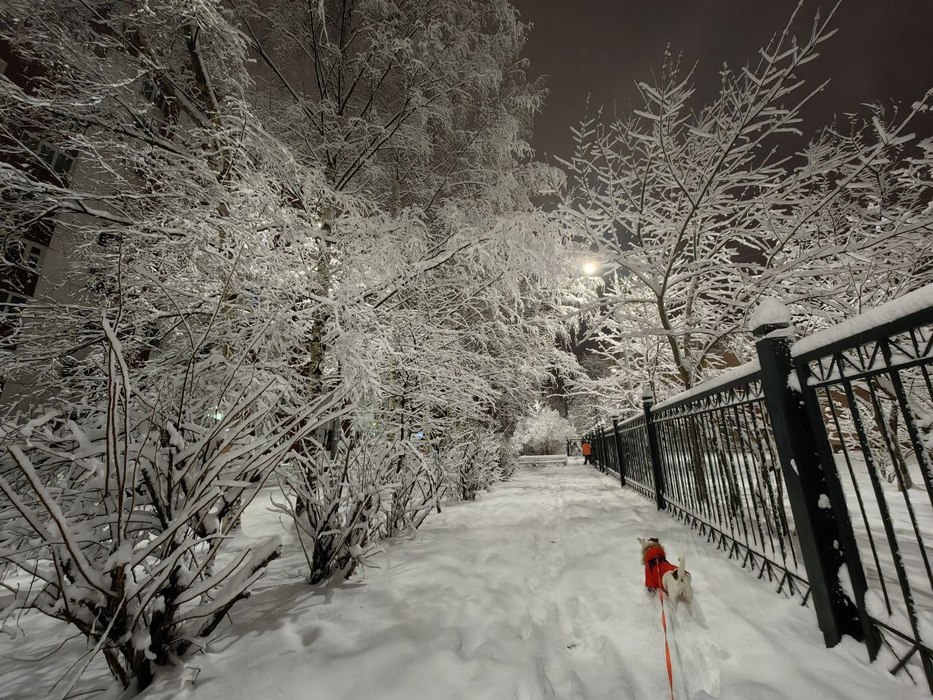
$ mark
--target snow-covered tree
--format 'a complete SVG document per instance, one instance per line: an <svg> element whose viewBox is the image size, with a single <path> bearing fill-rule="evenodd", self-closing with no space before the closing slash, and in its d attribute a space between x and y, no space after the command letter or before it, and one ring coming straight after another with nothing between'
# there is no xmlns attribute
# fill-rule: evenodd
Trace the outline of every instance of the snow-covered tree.
<svg viewBox="0 0 933 700"><path fill-rule="evenodd" d="M856 118L849 135L836 128L823 129L807 146L802 140L801 108L821 87L808 88L799 74L833 33L829 17L817 17L809 32L795 38L796 15L760 54L759 59L738 71L723 68L719 93L705 105L696 107L692 76L669 51L656 81L638 84L644 104L629 117L586 119L574 133L576 150L566 164L569 178L561 210L581 237L598 248L605 288L580 308L606 362L623 370L616 381L581 387L597 397L613 382L635 407L640 386L653 383L657 394L669 394L690 387L725 366L751 358L747 319L764 295L782 296L809 329L858 311L862 303L892 298L926 282L931 274L929 183L922 178L930 145L911 143L910 125L926 107L923 101L907 112L886 117L875 111L866 123Z"/></svg>
<svg viewBox="0 0 933 700"><path fill-rule="evenodd" d="M6 80L0 86L4 155L0 170L4 220L18 233L37 221L53 222L58 247L67 250L69 265L62 279L50 280L51 294L17 314L17 331L5 339L17 352L5 363L4 374L59 400L102 395L105 356L99 322L102 311L110 313L128 362L154 382L172 381L170 391L185 391L191 378L180 368L197 365L202 378L210 367L221 374L234 366L267 378L286 377L290 399L300 404L306 363L283 352L307 339L325 297L306 261L322 243L306 234L320 221L315 212L293 206L294 199L319 194L314 170L304 167L260 127L243 97L251 84L244 39L217 4L156 3L141 13L126 5L61 1L36 9L26 2L10 10L27 19L11 24L5 38L42 76L23 86ZM54 151L70 154L76 164L71 172L51 177L45 170L45 153L30 146L38 138Z"/></svg>
<svg viewBox="0 0 933 700"><path fill-rule="evenodd" d="M533 161L527 138L531 116L540 102L541 89L525 79L526 61L519 56L527 31L506 1L385 3L361 1L309 5L287 2L239 8L254 54L264 68L255 105L268 127L305 161L320 165L332 194L322 198L329 238L316 263L344 318L322 311L322 326L336 326L340 345L312 342L322 367L337 367L348 382L362 377L370 390L361 401L363 423L371 418L395 441L395 493L387 500L387 534L408 526L443 495L454 493L436 465L444 459L437 451L462 443L451 436L486 432L504 444L517 416L537 391L552 347L555 291L567 273L561 259L562 231L534 212L530 199L538 189L550 187L549 171ZM365 194L375 205L364 219L347 213L336 200L348 192ZM299 80L293 69L298 65L314 80ZM352 421L342 427L349 437L358 426ZM352 364L342 355L352 343Z"/></svg>
<svg viewBox="0 0 933 700"><path fill-rule="evenodd" d="M578 434L574 426L554 409L537 405L535 410L521 419L512 440L515 449L525 454L547 454L564 453L567 440L575 440Z"/></svg>
<svg viewBox="0 0 933 700"><path fill-rule="evenodd" d="M256 103L266 123L302 155L319 164L334 191L366 191L392 214L414 206L430 213L454 196L483 201L487 209L507 210L528 202L522 177L536 169L525 137L530 113L542 102L542 89L526 80L527 61L519 56L529 28L518 20L517 11L504 0L385 2L378 0L329 0L313 3L279 0L255 4L235 3L263 72L259 81L265 101ZM503 189L503 178L516 181ZM524 168L515 168L517 156Z"/></svg>
<svg viewBox="0 0 933 700"><path fill-rule="evenodd" d="M13 236L28 236L35 225L49 226L70 264L60 279L49 280L50 293L8 314L3 377L20 382L31 401L52 407L47 419L7 432L0 511L4 515L2 558L36 577L34 585L16 589L9 611L35 610L76 625L124 685L146 686L156 668L200 645L276 554L274 549L235 553L214 569L238 516L296 442L349 405L340 383L309 393L305 358L289 351L309 336L320 306L329 303L304 261L320 240L303 234L320 221L314 212L294 206L294 197L320 193L314 170L301 165L257 122L244 97L251 84L244 38L217 3L154 2L144 7L63 0L36 6L28 2L5 3L1 37L31 71L28 81L0 80L0 216ZM75 164L70 170L51 167L62 153Z"/></svg>
<svg viewBox="0 0 933 700"><path fill-rule="evenodd" d="M286 494L281 507L296 520L314 582L351 572L376 540L419 525L446 498L470 498L509 472L508 436L548 373L566 271L563 228L534 210L530 197L549 184L550 171L533 162L526 136L541 90L526 80L520 52L526 30L508 3L238 3L157 1L142 7L62 0L40 6L13 0L2 37L35 72L27 82L0 81L0 217L18 234L37 223L54 228L56 244L68 251L69 267L45 295L11 313L2 373L22 386L20 405L52 405L44 420L13 423L4 442L26 456L10 463L1 509L18 541L39 535L41 546L22 559L9 539L8 560L37 574L57 558L84 556L88 577L109 581L104 600L88 594L65 620L84 628L124 684L148 682L155 667L183 653L214 627L207 623L245 595L259 565L227 592L210 564L241 512L274 468ZM99 540L90 553L61 552L47 523L66 512L65 530L140 519L139 510L173 517ZM51 614L77 578L65 572L16 604ZM148 597L133 620L125 620L122 582L132 573ZM203 491L181 488L173 470L182 459ZM110 454L99 469L84 458L85 442ZM48 148L75 163L61 173L49 169ZM147 605L167 596L178 603L171 616ZM148 546L165 532L179 533L162 551ZM302 65L318 84L308 88L294 78ZM211 612L189 622L194 597ZM118 475L101 487L88 473ZM29 493L19 508L9 493ZM192 576L171 573L180 560ZM144 554L127 559L124 543ZM224 577L250 568L239 561ZM49 444L63 459L48 459Z"/></svg>
<svg viewBox="0 0 933 700"><path fill-rule="evenodd" d="M422 246L402 246L409 256L382 285L372 285L361 300L380 305L397 294L401 285L448 261L481 241L466 239L456 218L466 215L487 220L492 214L530 208L530 194L541 174L526 140L531 114L540 103L542 90L525 79L526 61L519 56L527 31L508 2L383 2L376 0L309 3L280 0L270 3L233 3L258 63L257 91L251 102L269 129L304 163L316 165L325 179L315 207L332 236L322 242L317 257L309 257L322 288L358 282L344 278L348 271L364 268L353 255L369 256L386 250L381 241L414 234L425 241ZM369 225L363 251L359 247L360 224L348 215L340 198L347 193L362 194L392 218L381 231ZM312 372L327 364L333 348L319 336L310 339ZM323 309L313 331L321 333L331 320Z"/></svg>

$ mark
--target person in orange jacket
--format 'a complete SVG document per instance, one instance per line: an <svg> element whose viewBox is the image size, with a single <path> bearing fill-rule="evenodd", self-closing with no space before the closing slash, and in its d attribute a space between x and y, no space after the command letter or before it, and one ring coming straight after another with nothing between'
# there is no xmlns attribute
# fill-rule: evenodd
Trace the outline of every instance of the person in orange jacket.
<svg viewBox="0 0 933 700"><path fill-rule="evenodd" d="M583 440L581 444L581 451L584 457L584 464L593 464L592 455L592 448L591 444L587 440Z"/></svg>

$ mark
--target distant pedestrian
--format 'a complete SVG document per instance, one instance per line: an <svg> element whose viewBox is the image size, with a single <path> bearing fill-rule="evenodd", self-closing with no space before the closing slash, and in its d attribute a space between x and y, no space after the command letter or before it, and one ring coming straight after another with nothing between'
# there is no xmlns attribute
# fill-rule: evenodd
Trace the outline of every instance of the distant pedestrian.
<svg viewBox="0 0 933 700"><path fill-rule="evenodd" d="M584 464L593 464L592 455L592 445L586 440L581 441L581 451L584 457Z"/></svg>

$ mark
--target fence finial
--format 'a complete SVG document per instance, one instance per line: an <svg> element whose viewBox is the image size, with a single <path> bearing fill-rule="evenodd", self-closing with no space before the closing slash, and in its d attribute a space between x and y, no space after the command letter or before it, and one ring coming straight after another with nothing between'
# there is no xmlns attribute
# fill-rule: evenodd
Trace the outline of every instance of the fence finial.
<svg viewBox="0 0 933 700"><path fill-rule="evenodd" d="M749 329L759 338L777 332L776 335L793 335L793 330L791 313L787 306L779 299L772 297L763 297L758 306L749 319ZM786 331L782 334L778 331Z"/></svg>
<svg viewBox="0 0 933 700"><path fill-rule="evenodd" d="M642 399L643 403L653 403L655 398L653 390L650 384L645 384L642 391Z"/></svg>

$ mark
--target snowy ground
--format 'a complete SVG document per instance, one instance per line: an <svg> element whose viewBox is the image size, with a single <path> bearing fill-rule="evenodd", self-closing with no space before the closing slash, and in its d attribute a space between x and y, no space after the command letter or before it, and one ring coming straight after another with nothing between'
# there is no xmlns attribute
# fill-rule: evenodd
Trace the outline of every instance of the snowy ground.
<svg viewBox="0 0 933 700"><path fill-rule="evenodd" d="M521 472L476 503L453 506L432 517L413 538L392 542L360 581L313 590L300 580L302 560L293 553L278 563L204 654L192 658L187 669L160 679L142 700L263 698L354 699L580 699L668 697L658 602L644 591L636 536L658 535L672 554L686 553L699 607L698 620L679 612L673 621L672 647L677 698L766 699L826 698L838 700L927 697L923 692L889 676L882 667L865 665L863 648L850 640L834 650L825 650L811 611L783 598L636 494L618 489L617 481L578 464ZM0 696L11 699L46 697L50 672L30 674L31 667L4 657L0 671ZM280 529L277 518L257 503L244 521L244 538L258 537ZM41 645L1 637L0 653L7 657L39 654ZM62 640L50 638L44 641L50 650ZM94 670L83 687L94 688Z"/></svg>

